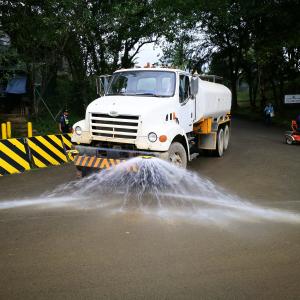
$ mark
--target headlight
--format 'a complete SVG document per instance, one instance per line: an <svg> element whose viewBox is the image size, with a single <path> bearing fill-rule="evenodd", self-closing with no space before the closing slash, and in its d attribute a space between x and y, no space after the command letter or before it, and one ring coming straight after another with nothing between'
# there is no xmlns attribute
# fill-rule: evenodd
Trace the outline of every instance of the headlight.
<svg viewBox="0 0 300 300"><path fill-rule="evenodd" d="M82 130L80 126L76 126L75 128L75 132L77 135L81 135L82 134Z"/></svg>
<svg viewBox="0 0 300 300"><path fill-rule="evenodd" d="M153 132L152 132L148 134L148 140L151 142L156 142L157 138L157 135Z"/></svg>

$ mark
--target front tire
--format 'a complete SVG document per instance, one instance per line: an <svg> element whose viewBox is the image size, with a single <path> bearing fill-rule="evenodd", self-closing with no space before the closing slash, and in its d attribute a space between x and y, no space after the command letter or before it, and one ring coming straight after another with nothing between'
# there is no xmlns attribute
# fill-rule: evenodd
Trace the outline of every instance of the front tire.
<svg viewBox="0 0 300 300"><path fill-rule="evenodd" d="M177 142L175 142L171 144L167 155L168 155L167 160L173 164L180 167L185 168L187 167L187 155L186 151L184 147L181 143Z"/></svg>

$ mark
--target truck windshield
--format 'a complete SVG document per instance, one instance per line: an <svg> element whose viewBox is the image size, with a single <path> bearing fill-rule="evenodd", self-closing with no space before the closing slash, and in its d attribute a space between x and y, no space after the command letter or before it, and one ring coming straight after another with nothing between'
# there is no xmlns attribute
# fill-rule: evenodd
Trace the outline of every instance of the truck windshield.
<svg viewBox="0 0 300 300"><path fill-rule="evenodd" d="M159 71L127 71L115 73L112 77L110 85L106 95L133 95L155 97L170 97L174 95L175 87L175 72Z"/></svg>

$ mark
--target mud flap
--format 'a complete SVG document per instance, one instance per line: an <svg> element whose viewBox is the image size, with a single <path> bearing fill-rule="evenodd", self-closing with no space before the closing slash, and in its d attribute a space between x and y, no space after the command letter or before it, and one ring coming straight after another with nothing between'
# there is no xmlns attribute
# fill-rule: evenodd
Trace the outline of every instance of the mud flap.
<svg viewBox="0 0 300 300"><path fill-rule="evenodd" d="M199 134L198 148L201 149L210 150L214 150L216 149L217 139L217 132L212 132L208 134Z"/></svg>

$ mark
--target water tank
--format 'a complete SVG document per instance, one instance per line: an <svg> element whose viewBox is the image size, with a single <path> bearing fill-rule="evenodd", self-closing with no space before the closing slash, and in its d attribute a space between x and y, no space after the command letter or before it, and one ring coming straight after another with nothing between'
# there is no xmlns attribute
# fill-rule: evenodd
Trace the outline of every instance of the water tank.
<svg viewBox="0 0 300 300"><path fill-rule="evenodd" d="M203 118L212 117L217 117L225 114L230 112L231 108L231 99L232 101L231 91L225 86L221 84L206 81L202 80L198 77L192 79L192 90L194 90L196 105L196 122Z"/></svg>

